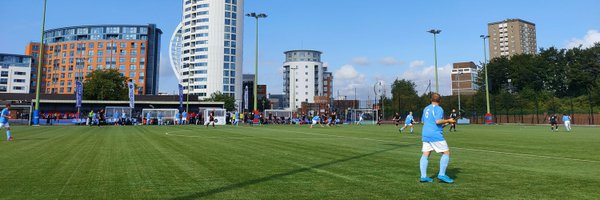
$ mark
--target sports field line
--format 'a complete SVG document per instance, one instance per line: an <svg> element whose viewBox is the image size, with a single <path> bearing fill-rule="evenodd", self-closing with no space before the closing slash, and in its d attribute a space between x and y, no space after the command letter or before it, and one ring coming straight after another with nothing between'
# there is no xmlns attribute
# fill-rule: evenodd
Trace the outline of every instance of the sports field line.
<svg viewBox="0 0 600 200"><path fill-rule="evenodd" d="M559 159L564 160L584 162L593 163L600 163L600 161L594 160L589 160L573 158L563 157L558 157L539 155L532 154L516 153L496 151L491 150L477 149L459 147L455 147L451 146L451 150L453 148L463 150L479 152L483 152L500 154L507 155L526 157L530 157L550 159ZM281 131L293 133L297 133L311 135L331 136L335 137L352 139L365 140L390 143L388 142L400 142L398 141L390 141L368 138L355 137L347 136L333 135L327 134L313 133L309 133L296 131L282 130L278 129L266 128L276 131ZM249 128L254 128L253 126ZM406 143L408 142L403 142Z"/></svg>
<svg viewBox="0 0 600 200"><path fill-rule="evenodd" d="M594 160L589 160L573 158L563 157L557 157L540 155L519 153L515 153L498 151L479 149L466 148L453 146L451 148L470 151L481 152L493 153L507 155L526 157L532 157L550 159L557 159L575 161L593 163L600 163L600 161ZM324 136L352 139L364 140L380 142L394 142L407 143L409 142L392 141L382 140L370 138L366 138L346 136L334 135L329 134L311 133L295 131L276 129L266 127L261 130L280 131L292 133L297 133L309 135ZM200 138L204 138L211 139L208 137L186 136L182 135L172 135L174 136L185 137ZM183 130L179 131L168 132L164 134L168 135L174 133L191 131L193 130ZM255 127L243 127L241 128L259 129ZM218 137L213 137L216 139Z"/></svg>
<svg viewBox="0 0 600 200"><path fill-rule="evenodd" d="M340 178L349 181L357 181L356 179L337 173L328 170L316 168L311 168L310 167L310 166L295 162L289 162L292 164L299 167L303 168L310 168L311 171L328 175L334 177ZM170 136L185 137L192 138L213 139L221 139L224 137L210 137L196 136L176 135L172 133L190 132L195 130L191 130L187 129L185 130L180 130L176 131L166 132L165 135ZM220 131L232 133L235 133L228 130L231 130L229 129L224 130L222 129L218 131ZM249 137L259 138L263 139L264 138L269 138L267 137L263 137L251 136ZM244 137L242 138L235 138L237 139L250 138L248 137Z"/></svg>

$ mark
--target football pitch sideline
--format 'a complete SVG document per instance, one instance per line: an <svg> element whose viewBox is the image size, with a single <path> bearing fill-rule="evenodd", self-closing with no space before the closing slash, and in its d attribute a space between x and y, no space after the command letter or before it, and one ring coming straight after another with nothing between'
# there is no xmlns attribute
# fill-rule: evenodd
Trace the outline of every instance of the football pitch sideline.
<svg viewBox="0 0 600 200"><path fill-rule="evenodd" d="M551 132L549 126L486 126L480 125L458 126L458 132L444 132L452 153L447 174L456 180L455 184L445 184L434 178L434 183L418 183L421 144L421 127L415 127L415 134L399 133L395 125L365 126L346 125L333 128L298 126L250 126L206 128L201 126L71 127L11 127L15 142L0 141L0 199L398 199L600 199L600 128L586 127L574 127L573 132ZM438 172L440 155L433 153L429 160L428 176L434 177Z"/></svg>

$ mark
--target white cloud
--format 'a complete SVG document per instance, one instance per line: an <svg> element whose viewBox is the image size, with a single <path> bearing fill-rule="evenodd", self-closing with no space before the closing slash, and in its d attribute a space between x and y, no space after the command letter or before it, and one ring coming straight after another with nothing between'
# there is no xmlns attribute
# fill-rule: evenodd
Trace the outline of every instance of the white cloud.
<svg viewBox="0 0 600 200"><path fill-rule="evenodd" d="M411 69L404 72L397 78L404 79L413 81L416 85L416 88L420 95L426 91L431 80L431 90L435 92L435 66L430 66L426 67L414 65L414 68L411 62ZM438 68L439 91L443 95L451 95L451 73L452 67L451 63L446 65ZM416 63L418 62L412 61Z"/></svg>
<svg viewBox="0 0 600 200"><path fill-rule="evenodd" d="M400 61L393 57L386 57L381 60L381 64L390 66L395 65L399 65L403 63L404 62Z"/></svg>
<svg viewBox="0 0 600 200"><path fill-rule="evenodd" d="M356 88L356 93L359 98L363 96L368 96L367 90L366 77L364 74L360 73L351 65L344 65L334 72L334 87L336 96L338 91L341 96L347 96L352 100L354 96Z"/></svg>
<svg viewBox="0 0 600 200"><path fill-rule="evenodd" d="M172 69L169 56L162 54L161 55L160 59L159 82L159 91L162 92L171 92L177 90L177 85L178 81Z"/></svg>
<svg viewBox="0 0 600 200"><path fill-rule="evenodd" d="M570 49L572 48L576 48L580 46L583 48L587 48L591 47L596 43L600 42L600 32L597 30L589 30L586 35L582 38L574 38L570 40L566 46Z"/></svg>
<svg viewBox="0 0 600 200"><path fill-rule="evenodd" d="M424 65L425 63L425 61L421 60L417 60L410 62L409 67L410 65L410 68L420 67Z"/></svg>
<svg viewBox="0 0 600 200"><path fill-rule="evenodd" d="M354 65L365 66L370 65L370 61L369 61L368 57L360 56L362 57L357 57L353 58L352 62Z"/></svg>

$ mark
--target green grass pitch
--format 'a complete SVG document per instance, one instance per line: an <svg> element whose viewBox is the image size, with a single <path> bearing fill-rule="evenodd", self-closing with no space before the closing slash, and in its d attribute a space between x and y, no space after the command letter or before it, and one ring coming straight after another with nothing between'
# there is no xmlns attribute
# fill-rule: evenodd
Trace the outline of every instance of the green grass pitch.
<svg viewBox="0 0 600 200"><path fill-rule="evenodd" d="M0 141L0 199L7 199L283 199L535 199L600 199L600 128L574 127L574 132L551 132L548 126L458 126L458 132L445 133L452 152L447 174L457 182L452 185L441 183L436 179L434 183L419 183L420 133L422 127L415 127L416 134L399 133L393 125L380 126L342 126L334 128L310 128L306 126L222 127L208 129L194 126L127 127L13 127L12 132L16 140L12 142ZM440 155L435 153L430 158L428 174L432 176L437 174Z"/></svg>

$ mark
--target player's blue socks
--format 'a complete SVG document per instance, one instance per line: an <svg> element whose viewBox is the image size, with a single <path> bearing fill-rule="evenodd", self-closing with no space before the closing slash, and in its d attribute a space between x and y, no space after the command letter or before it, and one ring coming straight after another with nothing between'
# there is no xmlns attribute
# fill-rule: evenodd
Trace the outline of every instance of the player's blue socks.
<svg viewBox="0 0 600 200"><path fill-rule="evenodd" d="M420 160L420 164L421 178L423 178L427 177L428 158L428 156L425 156L423 154Z"/></svg>
<svg viewBox="0 0 600 200"><path fill-rule="evenodd" d="M11 135L10 131L6 131L7 139L8 140L10 140L11 136Z"/></svg>
<svg viewBox="0 0 600 200"><path fill-rule="evenodd" d="M438 175L440 176L444 176L446 175L446 171L449 161L449 156L445 154L443 155L442 156L440 160L440 170Z"/></svg>

